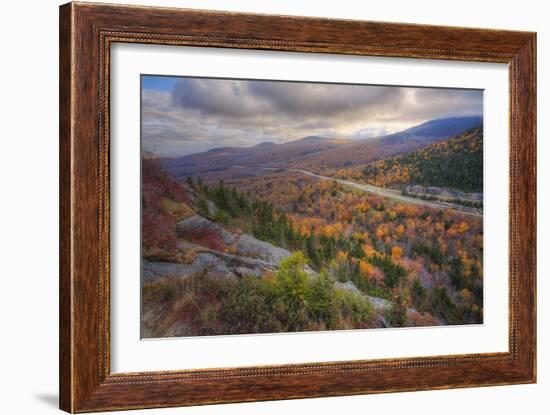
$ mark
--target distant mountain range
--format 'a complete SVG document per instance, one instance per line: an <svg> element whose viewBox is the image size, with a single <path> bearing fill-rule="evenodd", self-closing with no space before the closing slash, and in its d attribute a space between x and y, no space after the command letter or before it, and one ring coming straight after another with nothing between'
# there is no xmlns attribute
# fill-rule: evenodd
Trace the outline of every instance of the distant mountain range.
<svg viewBox="0 0 550 415"><path fill-rule="evenodd" d="M251 167L289 167L302 168L317 172L342 168L353 167L416 150L432 143L444 140L476 127L482 126L483 120L480 115L470 117L456 117L432 120L403 131L380 137L358 140L335 139L312 136L281 144L266 142L250 147L229 147L215 148L205 152L175 158L163 159L163 165L179 180L191 175L199 175L236 166Z"/></svg>

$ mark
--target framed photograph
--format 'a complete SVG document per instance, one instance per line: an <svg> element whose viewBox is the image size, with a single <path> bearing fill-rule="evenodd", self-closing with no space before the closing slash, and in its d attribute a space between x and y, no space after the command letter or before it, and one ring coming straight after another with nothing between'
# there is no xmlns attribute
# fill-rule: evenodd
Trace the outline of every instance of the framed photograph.
<svg viewBox="0 0 550 415"><path fill-rule="evenodd" d="M536 382L536 160L536 34L524 32L96 4L70 3L60 7L60 407L68 413L528 383Z"/></svg>

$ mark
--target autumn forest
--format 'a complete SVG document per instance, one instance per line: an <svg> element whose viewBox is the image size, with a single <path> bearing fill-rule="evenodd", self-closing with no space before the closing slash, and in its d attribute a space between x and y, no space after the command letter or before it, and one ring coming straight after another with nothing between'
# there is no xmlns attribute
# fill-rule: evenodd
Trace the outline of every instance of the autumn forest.
<svg viewBox="0 0 550 415"><path fill-rule="evenodd" d="M142 156L142 337L162 337L450 325L483 324L483 129L481 116L435 118L393 133L364 138L338 138L313 135L277 143L266 140L249 146L215 146L180 156L168 156L145 146Z"/></svg>

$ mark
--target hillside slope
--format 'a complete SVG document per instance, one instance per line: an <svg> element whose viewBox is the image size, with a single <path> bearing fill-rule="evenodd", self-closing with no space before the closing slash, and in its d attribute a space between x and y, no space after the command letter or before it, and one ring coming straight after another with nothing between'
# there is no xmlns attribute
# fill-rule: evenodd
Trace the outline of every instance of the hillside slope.
<svg viewBox="0 0 550 415"><path fill-rule="evenodd" d="M475 128L452 138L429 145L421 149L394 157L371 163L362 169L362 179L366 182L374 185L386 187L395 187L403 185L412 185L433 186L457 189L466 192L483 192L483 128Z"/></svg>

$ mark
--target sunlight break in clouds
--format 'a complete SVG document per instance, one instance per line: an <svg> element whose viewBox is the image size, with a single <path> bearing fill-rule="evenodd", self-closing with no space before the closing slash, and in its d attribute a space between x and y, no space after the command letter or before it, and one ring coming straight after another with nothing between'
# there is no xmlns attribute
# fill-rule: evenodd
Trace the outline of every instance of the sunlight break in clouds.
<svg viewBox="0 0 550 415"><path fill-rule="evenodd" d="M459 116L482 115L483 91L471 90L293 82L213 79L206 78L142 76L142 139L144 150L167 156L183 155L225 146L250 146L267 141L281 143L313 135L330 138L355 139L366 139L402 130L432 119Z"/></svg>

